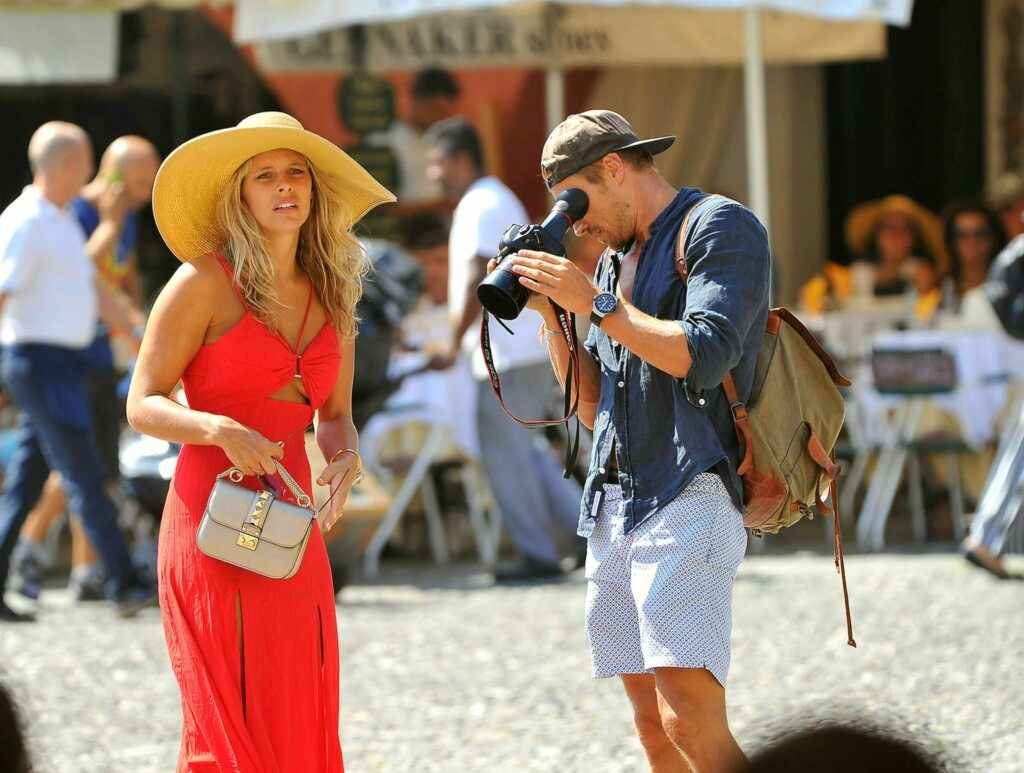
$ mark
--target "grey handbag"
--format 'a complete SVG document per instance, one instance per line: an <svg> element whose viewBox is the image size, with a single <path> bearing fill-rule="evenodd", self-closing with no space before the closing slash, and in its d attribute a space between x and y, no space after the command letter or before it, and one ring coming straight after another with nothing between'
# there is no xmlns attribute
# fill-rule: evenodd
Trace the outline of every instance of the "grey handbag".
<svg viewBox="0 0 1024 773"><path fill-rule="evenodd" d="M275 461L278 474L295 497L297 505L284 501L264 482L264 487L256 491L238 485L244 477L241 471L233 467L218 476L209 497L197 536L198 548L206 555L273 579L288 579L299 570L316 514L312 508L312 502L282 465Z"/></svg>

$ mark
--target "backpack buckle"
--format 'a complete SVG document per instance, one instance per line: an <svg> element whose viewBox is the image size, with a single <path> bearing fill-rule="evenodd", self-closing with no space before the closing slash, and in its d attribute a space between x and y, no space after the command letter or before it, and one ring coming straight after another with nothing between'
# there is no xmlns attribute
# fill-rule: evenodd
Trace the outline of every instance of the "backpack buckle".
<svg viewBox="0 0 1024 773"><path fill-rule="evenodd" d="M734 402L729 404L734 418L737 421L746 419L748 416L747 406L741 402Z"/></svg>

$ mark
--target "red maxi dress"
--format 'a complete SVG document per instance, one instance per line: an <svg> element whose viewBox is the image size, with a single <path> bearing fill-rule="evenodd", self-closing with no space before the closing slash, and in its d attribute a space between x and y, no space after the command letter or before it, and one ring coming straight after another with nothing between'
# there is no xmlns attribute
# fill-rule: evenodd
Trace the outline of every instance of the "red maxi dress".
<svg viewBox="0 0 1024 773"><path fill-rule="evenodd" d="M216 476L232 465L219 447L185 445L181 451L163 515L159 543L159 599L170 660L182 694L183 726L177 773L342 773L343 764L339 738L339 652L332 578L321 530L314 524L300 570L288 580L269 579L209 557L197 550L196 533ZM190 408L231 417L274 441L285 441L283 465L307 492L311 492L311 472L304 446L304 431L335 385L340 364L339 339L328 321L300 355L249 312L221 338L201 348L182 376ZM287 402L270 398L294 378L301 378L310 404Z"/></svg>

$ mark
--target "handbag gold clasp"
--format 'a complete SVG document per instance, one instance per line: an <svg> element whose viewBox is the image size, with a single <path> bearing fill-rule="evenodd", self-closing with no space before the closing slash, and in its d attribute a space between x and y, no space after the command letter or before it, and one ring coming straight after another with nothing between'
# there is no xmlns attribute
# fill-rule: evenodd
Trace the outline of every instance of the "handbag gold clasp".
<svg viewBox="0 0 1024 773"><path fill-rule="evenodd" d="M259 543L259 538L256 536L244 533L239 533L236 544L240 547L253 551L257 550Z"/></svg>

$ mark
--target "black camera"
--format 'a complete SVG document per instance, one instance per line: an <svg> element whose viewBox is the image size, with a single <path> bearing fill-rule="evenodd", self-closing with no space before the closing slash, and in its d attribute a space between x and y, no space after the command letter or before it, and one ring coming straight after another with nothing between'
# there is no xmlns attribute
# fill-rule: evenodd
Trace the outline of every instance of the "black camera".
<svg viewBox="0 0 1024 773"><path fill-rule="evenodd" d="M523 226L512 225L505 232L500 241L497 266L477 288L477 295L484 309L498 318L509 320L517 318L525 307L530 293L519 281L519 276L504 268L509 258L521 250L539 251L564 256L565 250L561 241L567 229L586 214L589 204L587 194L579 189L573 188L565 191L556 198L555 205L543 223Z"/></svg>

